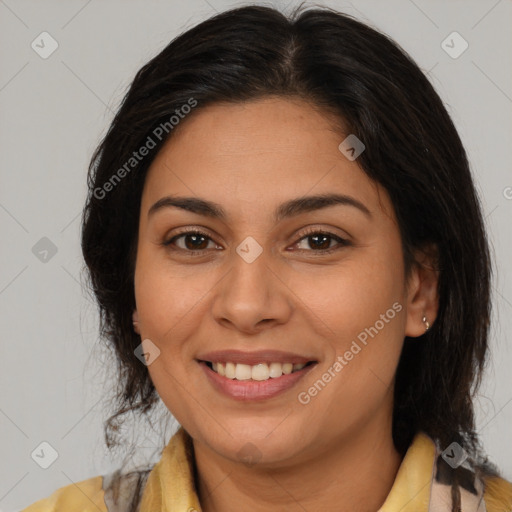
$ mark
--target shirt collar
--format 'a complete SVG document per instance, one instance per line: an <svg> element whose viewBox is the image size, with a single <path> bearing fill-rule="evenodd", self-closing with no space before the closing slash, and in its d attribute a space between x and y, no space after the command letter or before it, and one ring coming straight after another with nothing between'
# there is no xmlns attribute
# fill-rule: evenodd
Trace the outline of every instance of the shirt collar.
<svg viewBox="0 0 512 512"><path fill-rule="evenodd" d="M381 507L378 512L428 512L430 497L431 485L433 478L435 450L435 445L431 438L421 432L417 433L408 449L395 478L393 485L384 503Z"/></svg>
<svg viewBox="0 0 512 512"><path fill-rule="evenodd" d="M181 426L163 450L161 459L154 467L148 478L141 502L140 512L153 512L158 509L164 512L200 512L201 510L195 486L193 454L191 438Z"/></svg>
<svg viewBox="0 0 512 512"><path fill-rule="evenodd" d="M151 512L158 509L164 512L201 512L194 476L195 466L193 458L193 448L192 441L188 433L181 426L163 450L161 459L154 467L148 478L141 502L140 512ZM434 509L429 510L429 503L439 499L440 494L447 492L448 487L435 482L435 462L440 453L439 448L430 437L423 432L419 432L415 436L402 461L389 494L378 512L433 512ZM435 508L435 512L444 512L444 508Z"/></svg>

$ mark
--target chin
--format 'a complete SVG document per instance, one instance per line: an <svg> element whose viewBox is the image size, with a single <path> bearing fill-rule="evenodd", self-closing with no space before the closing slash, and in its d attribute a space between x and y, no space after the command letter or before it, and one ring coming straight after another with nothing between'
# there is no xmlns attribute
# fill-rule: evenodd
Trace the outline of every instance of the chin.
<svg viewBox="0 0 512 512"><path fill-rule="evenodd" d="M292 458L301 451L301 447L305 442L304 436L299 433L304 432L304 428L291 430L290 425L283 426L289 420L283 420L284 416L280 418L271 418L265 419L252 417L228 422L229 428L223 429L218 423L214 432L210 427L201 435L211 449L220 455L234 461L242 462L249 466L257 464L268 466L274 466ZM221 425L226 424L219 421Z"/></svg>

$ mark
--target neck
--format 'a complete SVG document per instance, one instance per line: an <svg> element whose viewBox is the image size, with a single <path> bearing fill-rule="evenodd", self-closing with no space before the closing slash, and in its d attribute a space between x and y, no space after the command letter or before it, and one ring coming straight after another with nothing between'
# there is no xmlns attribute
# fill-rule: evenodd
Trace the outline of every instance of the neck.
<svg viewBox="0 0 512 512"><path fill-rule="evenodd" d="M298 464L275 467L250 466L221 457L204 445L193 441L197 471L199 498L203 512L266 512L281 510L335 510L339 512L376 512L384 502L393 484L401 459L392 442L391 427L383 429L381 423L359 431L349 438L337 439L322 452Z"/></svg>

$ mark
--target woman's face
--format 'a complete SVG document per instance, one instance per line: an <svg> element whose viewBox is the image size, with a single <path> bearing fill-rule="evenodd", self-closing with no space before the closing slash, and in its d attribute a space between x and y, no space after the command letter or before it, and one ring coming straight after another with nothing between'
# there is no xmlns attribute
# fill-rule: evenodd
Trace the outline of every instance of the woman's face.
<svg viewBox="0 0 512 512"><path fill-rule="evenodd" d="M136 317L145 352L151 353L148 368L155 387L168 409L201 446L234 461L251 459L274 465L312 458L356 437L391 431L393 380L405 335L418 336L424 332L422 313L433 314L421 297L421 279L414 274L406 283L399 228L387 192L366 176L356 161L350 161L338 147L348 135L334 131L330 118L303 102L274 98L239 104L220 104L199 110L189 117L158 154L150 168L142 195L135 279ZM310 199L319 195L332 200ZM180 199L181 207L170 203Z"/></svg>

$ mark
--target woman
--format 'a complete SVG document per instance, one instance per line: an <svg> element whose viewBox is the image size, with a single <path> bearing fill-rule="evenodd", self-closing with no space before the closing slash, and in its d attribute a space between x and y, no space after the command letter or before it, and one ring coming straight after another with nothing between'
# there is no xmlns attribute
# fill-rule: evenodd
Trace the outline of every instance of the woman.
<svg viewBox="0 0 512 512"><path fill-rule="evenodd" d="M484 457L475 428L472 399L486 359L490 309L490 260L482 216L463 145L441 100L417 65L392 40L350 17L327 9L298 10L288 19L273 9L253 6L224 12L182 34L138 72L107 134L91 160L88 196L83 219L82 248L102 317L102 334L113 344L119 361L121 389L117 411L105 425L109 444L126 411L147 413L160 398L181 426L152 468L97 477L63 488L26 509L30 512L72 510L131 511L319 510L373 512L511 511L512 487Z"/></svg>

